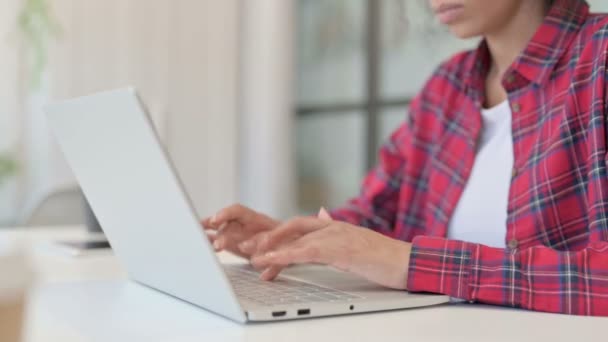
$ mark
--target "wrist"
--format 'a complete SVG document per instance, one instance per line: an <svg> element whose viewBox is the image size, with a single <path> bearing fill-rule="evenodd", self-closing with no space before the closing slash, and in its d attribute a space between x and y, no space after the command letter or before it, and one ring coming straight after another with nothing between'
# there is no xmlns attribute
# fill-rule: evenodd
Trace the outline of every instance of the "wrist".
<svg viewBox="0 0 608 342"><path fill-rule="evenodd" d="M395 245L394 253L389 257L392 263L393 263L392 267L394 270L394 278L392 281L393 285L392 288L403 290L407 290L408 274L410 257L411 253L411 244L409 243L397 240L393 240Z"/></svg>

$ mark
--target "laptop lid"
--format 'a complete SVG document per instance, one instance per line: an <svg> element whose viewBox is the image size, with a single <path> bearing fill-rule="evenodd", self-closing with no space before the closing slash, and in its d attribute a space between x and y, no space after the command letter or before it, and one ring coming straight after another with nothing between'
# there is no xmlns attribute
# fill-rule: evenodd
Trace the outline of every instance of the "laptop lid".
<svg viewBox="0 0 608 342"><path fill-rule="evenodd" d="M52 129L63 152L112 246L115 254L126 267L130 277L134 280L237 321L244 322L246 317L198 220L183 188L134 89L126 88L87 96L51 105L45 108Z"/></svg>

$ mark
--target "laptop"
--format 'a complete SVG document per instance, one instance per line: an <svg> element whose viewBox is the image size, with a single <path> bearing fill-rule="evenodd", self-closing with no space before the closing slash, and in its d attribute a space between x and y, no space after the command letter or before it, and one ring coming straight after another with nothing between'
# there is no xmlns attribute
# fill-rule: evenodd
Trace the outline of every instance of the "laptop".
<svg viewBox="0 0 608 342"><path fill-rule="evenodd" d="M104 92L53 104L45 108L51 128L82 189L112 246L115 255L125 267L131 280L241 323L285 320L429 306L449 302L449 297L440 295L416 294L384 288L356 276L321 266L299 266L291 268L272 283L260 280L256 271L246 264L222 264L218 259L199 222L192 205L142 103L132 87Z"/></svg>

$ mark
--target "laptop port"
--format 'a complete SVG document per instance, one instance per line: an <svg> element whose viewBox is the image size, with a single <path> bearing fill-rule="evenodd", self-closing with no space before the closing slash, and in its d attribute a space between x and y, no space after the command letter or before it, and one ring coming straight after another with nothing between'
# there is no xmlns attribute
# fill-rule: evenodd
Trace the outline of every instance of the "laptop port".
<svg viewBox="0 0 608 342"><path fill-rule="evenodd" d="M309 315L310 313L310 309L299 309L297 312L298 316Z"/></svg>
<svg viewBox="0 0 608 342"><path fill-rule="evenodd" d="M275 317L282 317L286 315L286 311L274 311L273 313L272 311L272 316Z"/></svg>

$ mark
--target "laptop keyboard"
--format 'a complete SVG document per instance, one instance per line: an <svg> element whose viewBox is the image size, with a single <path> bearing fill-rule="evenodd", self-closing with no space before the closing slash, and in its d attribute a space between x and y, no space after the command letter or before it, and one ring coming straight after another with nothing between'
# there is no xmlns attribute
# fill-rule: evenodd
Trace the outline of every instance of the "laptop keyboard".
<svg viewBox="0 0 608 342"><path fill-rule="evenodd" d="M341 291L295 280L279 277L271 282L264 281L259 279L259 273L254 270L235 265L227 265L225 268L226 273L238 297L254 303L266 306L287 305L302 303L323 302L351 301L355 299L360 299L361 297Z"/></svg>

